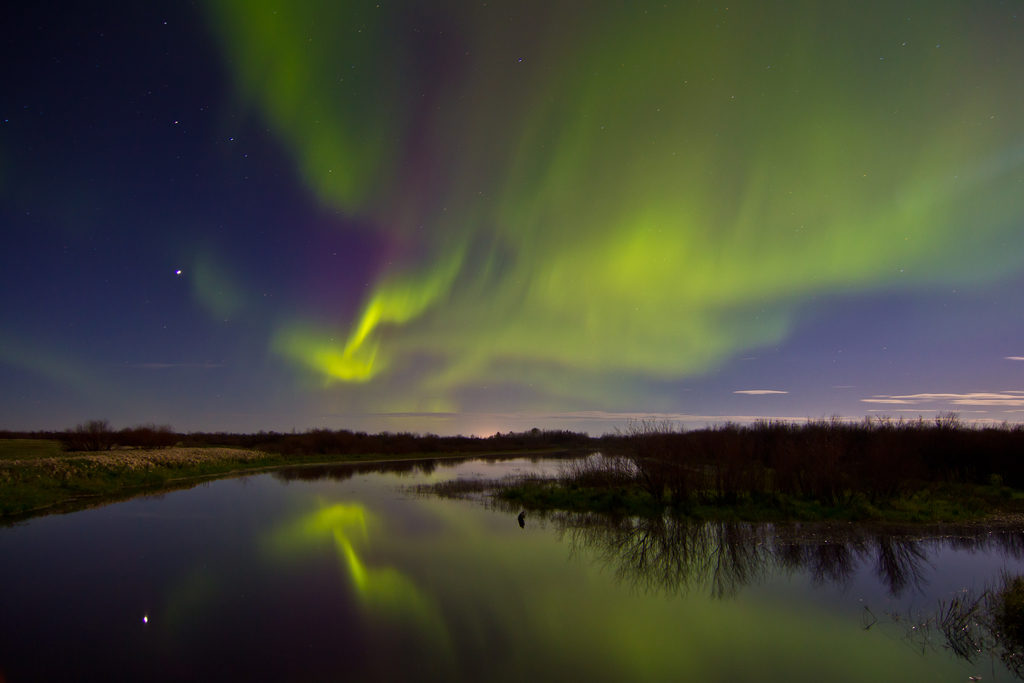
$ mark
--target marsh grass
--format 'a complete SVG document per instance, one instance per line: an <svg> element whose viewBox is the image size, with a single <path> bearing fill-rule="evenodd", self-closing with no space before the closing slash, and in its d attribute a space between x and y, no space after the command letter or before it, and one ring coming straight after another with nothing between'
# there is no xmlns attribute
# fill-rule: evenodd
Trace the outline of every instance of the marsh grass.
<svg viewBox="0 0 1024 683"><path fill-rule="evenodd" d="M531 509L557 509L581 512L588 511L599 511L622 515L656 515L662 508L661 503L636 481L638 473L632 463L623 458L609 457L596 453L583 458L575 458L562 463L555 478L520 477L509 480L498 487L497 497L507 503Z"/></svg>
<svg viewBox="0 0 1024 683"><path fill-rule="evenodd" d="M518 476L501 479L457 480L419 486L416 490L451 497L493 498L511 508L604 513L610 515L658 516L665 513L697 520L760 522L798 521L920 523L955 522L976 522L1000 513L1004 519L1021 519L1024 494L1001 484L979 484L955 482L915 482L888 498L856 490L837 492L821 499L766 487L747 490L731 487L724 494L719 485L724 476L711 465L691 466L684 475L673 475L669 481L686 480L685 497L649 471L646 463L632 456L598 454L566 460L555 477ZM659 475L671 466L663 462L656 464Z"/></svg>
<svg viewBox="0 0 1024 683"><path fill-rule="evenodd" d="M623 496L639 488L664 509L696 517L774 521L784 519L885 520L905 522L959 521L975 519L996 510L1024 511L1024 497L1018 487L1024 486L1024 429L1017 425L978 429L962 426L954 415L944 415L931 422L869 419L855 424L837 418L800 424L764 421L745 426L732 424L683 432L664 422L635 422L623 433L604 439L605 455L584 462L560 477L559 486L574 494L573 510L583 501L608 500L593 492L618 490ZM544 497L553 502L557 496L548 490ZM526 491L514 493L528 499Z"/></svg>
<svg viewBox="0 0 1024 683"><path fill-rule="evenodd" d="M948 599L939 601L934 612L888 615L893 623L904 624L906 640L923 651L939 648L947 649L963 660L973 663L986 656L1001 661L1014 676L1024 679L1024 576L1004 574L995 584L978 592L966 590Z"/></svg>
<svg viewBox="0 0 1024 683"><path fill-rule="evenodd" d="M413 490L418 493L436 495L447 498L468 498L475 497L481 494L491 492L504 486L515 485L514 481L507 479L467 479L457 478L435 483L416 485Z"/></svg>
<svg viewBox="0 0 1024 683"><path fill-rule="evenodd" d="M838 504L779 494L761 494L736 497L728 501L712 498L702 500L694 497L679 502L656 498L641 486L592 487L575 485L548 479L496 483L498 497L530 509L538 509L599 512L615 515L634 515L651 516L666 513L698 520L745 521L756 522L806 521L859 522L877 521L911 523L980 521L996 510L1003 500L989 501L973 496L967 502L956 498L934 498L925 503L901 499L872 503L862 496Z"/></svg>
<svg viewBox="0 0 1024 683"><path fill-rule="evenodd" d="M810 422L804 425L762 422L749 426L730 425L688 432L678 431L663 421L634 423L625 435L603 440L609 451L569 462L555 479L514 482L501 488L499 496L527 507L627 514L659 514L665 511L694 518L758 521L804 520L923 522L954 522L976 520L997 511L1024 512L1024 493L1005 484L1021 482L1019 450L1024 446L1024 431L1015 427L979 430L959 427L950 417L932 423L869 420L856 425L837 420Z"/></svg>

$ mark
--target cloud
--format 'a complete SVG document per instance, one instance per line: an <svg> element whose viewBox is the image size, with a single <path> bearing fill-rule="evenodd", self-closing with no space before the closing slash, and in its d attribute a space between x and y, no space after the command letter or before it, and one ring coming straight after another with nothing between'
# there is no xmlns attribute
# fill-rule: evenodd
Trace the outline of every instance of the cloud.
<svg viewBox="0 0 1024 683"><path fill-rule="evenodd" d="M1011 394L1016 392L1008 392L994 393L976 392L963 394L957 393L926 393L897 396L893 396L892 398L920 401L948 400L955 402L959 402L964 405L970 405L972 401L988 401L1011 400L1018 399L1019 397Z"/></svg>
<svg viewBox="0 0 1024 683"><path fill-rule="evenodd" d="M861 399L861 402L881 404L913 404L917 402L902 399L884 398L871 398L867 399Z"/></svg>
<svg viewBox="0 0 1024 683"><path fill-rule="evenodd" d="M1014 361L1024 361L1024 356L1007 356L1003 359Z"/></svg>
<svg viewBox="0 0 1024 683"><path fill-rule="evenodd" d="M143 363L126 363L127 367L138 369L157 369L155 370L182 368L187 368L210 369L223 367L223 363L190 363L186 362L178 363L156 362L145 362Z"/></svg>
<svg viewBox="0 0 1024 683"><path fill-rule="evenodd" d="M747 390L738 390L733 392L734 394L753 395L767 395L788 394L788 391L765 389L749 389Z"/></svg>
<svg viewBox="0 0 1024 683"><path fill-rule="evenodd" d="M439 411L404 411L402 412L372 412L357 414L354 416L363 417L375 417L398 418L437 418L448 419L456 417L461 417L462 413ZM324 417L339 417L336 415L328 415ZM348 417L354 415L350 414L344 416Z"/></svg>
<svg viewBox="0 0 1024 683"><path fill-rule="evenodd" d="M861 399L861 402L883 404L900 404L917 405L922 403L945 402L955 406L975 406L1008 407L1024 406L1024 392L1017 390L996 393L986 392L960 393L923 393L904 395L879 395L871 398Z"/></svg>
<svg viewBox="0 0 1024 683"><path fill-rule="evenodd" d="M662 420L686 422L705 422L709 423L738 422L743 423L766 419L764 415L716 415L681 413L653 412L620 412L596 410L592 411L577 411L554 413L544 416L556 419L603 420L612 421L647 420ZM771 417L770 420L791 421L807 421L807 416L801 417Z"/></svg>
<svg viewBox="0 0 1024 683"><path fill-rule="evenodd" d="M890 396L889 398L919 401L948 400L994 400L1012 398L1016 398L1005 393L996 393L976 392L974 393L924 393L905 395L898 395Z"/></svg>

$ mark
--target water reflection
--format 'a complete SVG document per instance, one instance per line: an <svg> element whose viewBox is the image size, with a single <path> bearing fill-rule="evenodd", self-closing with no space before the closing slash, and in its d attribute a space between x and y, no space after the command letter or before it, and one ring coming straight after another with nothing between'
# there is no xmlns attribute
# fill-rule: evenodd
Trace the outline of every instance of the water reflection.
<svg viewBox="0 0 1024 683"><path fill-rule="evenodd" d="M434 651L434 656L449 652L451 644L444 621L434 601L421 590L411 578L394 566L375 566L366 560L360 548L370 546L370 527L380 527L380 521L359 502L321 502L317 508L290 522L281 525L270 531L268 546L276 556L286 558L303 554L318 547L326 541L333 543L341 571L364 609L364 616L370 620L388 622L388 627L398 623L417 632L418 639Z"/></svg>
<svg viewBox="0 0 1024 683"><path fill-rule="evenodd" d="M372 474L389 474L405 477L427 476L446 470L459 470L460 476L475 473L481 476L493 477L528 469L535 472L553 474L565 463L566 457L535 457L527 458L517 455L510 456L482 457L453 456L424 459L388 460L361 462L350 462L286 467L274 471L273 476L282 481L315 481L319 480L342 481L351 479L357 475Z"/></svg>
<svg viewBox="0 0 1024 683"><path fill-rule="evenodd" d="M925 535L908 530L847 525L838 527L760 524L733 522L695 522L673 517L611 519L597 514L557 513L548 517L577 553L592 553L622 581L641 591L680 594L699 587L715 598L732 597L742 588L780 573L806 573L815 584L847 584L862 567L868 566L891 597L899 597L909 589L921 590L927 582L927 573L931 566L928 558L944 548L977 551L998 551L1016 560L1024 556L1024 532L988 532L966 529L944 529Z"/></svg>
<svg viewBox="0 0 1024 683"><path fill-rule="evenodd" d="M288 467L273 472L274 477L283 481L315 481L319 480L344 481L359 475L371 473L389 473L401 476L421 474L430 475L440 467L454 468L463 463L463 459L458 458L356 463L343 463Z"/></svg>
<svg viewBox="0 0 1024 683"><path fill-rule="evenodd" d="M518 526L519 507L507 509L436 496L408 495L412 486L429 480L479 480L533 467L521 459L488 466L463 461L452 471L443 460L427 475L349 479L355 472L381 471L380 464L294 470L294 474L219 481L157 499L144 499L79 515L46 518L0 534L0 648L0 664L9 680L101 680L114 670L122 680L184 680L203 670L231 680L412 680L763 681L966 680L968 674L1006 680L953 659L946 648L921 658L900 639L903 626L886 622L886 611L928 607L966 584L954 576L959 562L985 580L1000 567L1024 568L997 555L1022 556L1022 534L936 533L755 524L688 524L673 520L615 520L577 515L546 516L528 509ZM865 632L858 620L864 596L883 623ZM900 604L885 601L869 573L888 576L885 590L909 594ZM810 577L820 584L853 582L856 593L809 589ZM338 485L295 481L316 476L346 480ZM423 462L388 465L421 474ZM914 585L930 581L926 597L914 593Z"/></svg>
<svg viewBox="0 0 1024 683"><path fill-rule="evenodd" d="M896 624L904 624L905 640L923 653L939 649L946 649L962 660L974 664L986 656L1003 664L1014 677L1024 680L1024 576L1004 574L998 582L980 591L967 589L947 600L940 600L933 611L887 614L883 615ZM878 618L865 606L869 621L864 625L867 630L879 622ZM970 680L980 680L977 676Z"/></svg>
<svg viewBox="0 0 1024 683"><path fill-rule="evenodd" d="M571 544L574 553L595 556L622 582L644 593L681 594L695 588L706 590L715 600L735 596L742 588L780 574L804 573L816 584L848 585L862 567L867 567L892 598L897 598L909 590L922 591L927 583L931 560L945 549L999 554L1018 560L1024 556L1024 532L945 528L924 536L918 531L848 525L837 527L687 521L672 517L611 519L604 515L559 513L550 517L561 536ZM904 625L906 641L922 652L947 650L972 666L984 657L1001 662L1014 677L1024 679L1024 576L1004 575L997 586L978 591L966 590L950 599L939 601L934 611L884 614L890 623ZM866 604L864 630L870 630L879 620Z"/></svg>

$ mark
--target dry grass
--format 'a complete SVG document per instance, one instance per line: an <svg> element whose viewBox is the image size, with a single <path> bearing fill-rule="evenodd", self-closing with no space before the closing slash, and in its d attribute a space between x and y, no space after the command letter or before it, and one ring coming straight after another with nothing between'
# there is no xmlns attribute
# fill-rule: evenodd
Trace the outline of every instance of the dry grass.
<svg viewBox="0 0 1024 683"><path fill-rule="evenodd" d="M13 460L4 461L0 468L0 482L11 480L17 470L22 475L34 472L62 480L72 477L104 472L139 472L152 471L161 468L189 468L218 463L248 463L267 459L269 454L259 451L225 448L189 448L174 447L152 450L124 450L100 453L83 452L67 454L63 456Z"/></svg>
<svg viewBox="0 0 1024 683"><path fill-rule="evenodd" d="M10 520L17 517L92 505L99 501L129 497L134 493L178 486L210 477L229 475L237 471L254 471L264 466L276 464L280 459L261 451L229 448L193 448L172 447L156 449L126 449L102 452L75 452L57 456L0 460L0 518Z"/></svg>

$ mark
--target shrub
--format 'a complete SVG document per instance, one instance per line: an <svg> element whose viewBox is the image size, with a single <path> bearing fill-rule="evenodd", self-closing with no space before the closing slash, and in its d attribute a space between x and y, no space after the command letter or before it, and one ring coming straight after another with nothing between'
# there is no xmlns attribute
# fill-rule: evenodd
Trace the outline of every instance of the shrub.
<svg viewBox="0 0 1024 683"><path fill-rule="evenodd" d="M80 424L62 436L61 440L66 450L75 451L92 451L109 450L114 444L114 433L108 421L96 419Z"/></svg>

